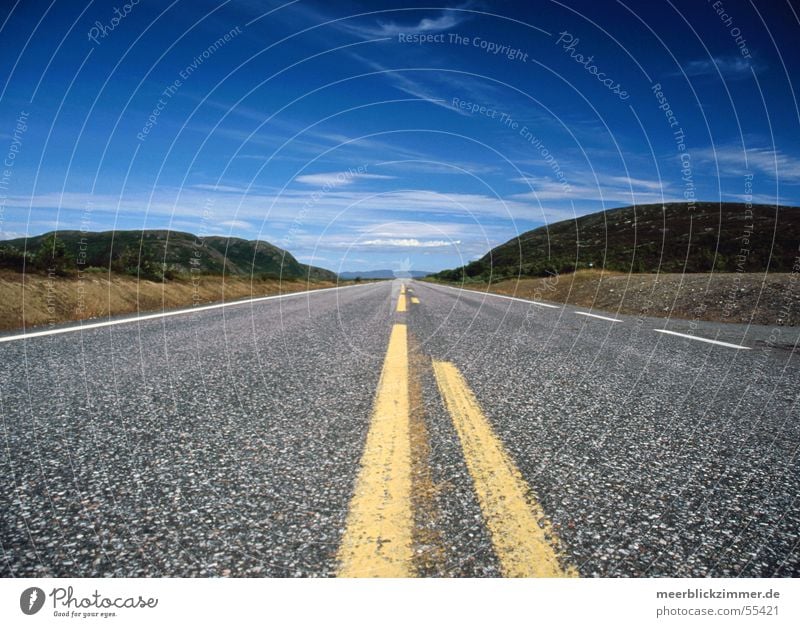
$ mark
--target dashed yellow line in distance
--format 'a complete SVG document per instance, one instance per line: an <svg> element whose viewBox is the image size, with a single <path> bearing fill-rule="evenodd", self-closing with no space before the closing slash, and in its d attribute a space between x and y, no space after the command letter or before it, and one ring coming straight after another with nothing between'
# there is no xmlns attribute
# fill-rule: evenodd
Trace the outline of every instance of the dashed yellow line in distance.
<svg viewBox="0 0 800 627"><path fill-rule="evenodd" d="M468 470L473 480L481 511L491 534L493 545L504 575L508 577L576 577L579 573L572 567L561 566L555 548L546 536L556 537L543 511L481 410L477 401L458 369L451 362L433 361L433 367L440 393L451 416L462 446Z"/></svg>
<svg viewBox="0 0 800 627"><path fill-rule="evenodd" d="M404 292L401 292L398 297L396 312L407 312L407 298Z"/></svg>
<svg viewBox="0 0 800 627"><path fill-rule="evenodd" d="M412 546L413 518L411 502L411 454L410 445L408 352L407 327L403 324L395 324L392 330L374 405L371 423L361 461L354 494L351 500L346 529L337 555L340 566L337 574L341 577L414 577L412 564L413 550Z"/></svg>
<svg viewBox="0 0 800 627"><path fill-rule="evenodd" d="M414 296L412 296L411 299L411 303L414 304L419 304L420 302L419 298Z"/></svg>

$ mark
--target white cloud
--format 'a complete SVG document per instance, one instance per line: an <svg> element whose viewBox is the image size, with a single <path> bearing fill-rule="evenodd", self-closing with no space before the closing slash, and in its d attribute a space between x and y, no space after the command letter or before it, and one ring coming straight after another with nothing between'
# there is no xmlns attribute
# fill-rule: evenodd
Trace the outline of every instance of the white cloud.
<svg viewBox="0 0 800 627"><path fill-rule="evenodd" d="M462 20L451 11L445 11L436 18L422 18L416 25L410 26L406 26L400 25L394 22L379 22L382 35L393 36L403 33L427 33L436 32L453 28L459 24Z"/></svg>
<svg viewBox="0 0 800 627"><path fill-rule="evenodd" d="M723 171L720 175L742 174L750 170L759 172L772 178L794 183L800 182L800 158L789 155L777 149L765 148L760 147L747 149L746 154L741 145L728 144L721 146L695 151L691 154L695 158L718 164Z"/></svg>
<svg viewBox="0 0 800 627"><path fill-rule="evenodd" d="M334 172L310 174L302 175L295 177L294 181L303 184L319 187L329 186L334 187L349 185L358 180L383 180L396 178L392 176L348 171Z"/></svg>
<svg viewBox="0 0 800 627"><path fill-rule="evenodd" d="M193 188L203 190L224 193L238 193L243 194L252 192L254 190L243 187L226 185L200 184L192 185Z"/></svg>
<svg viewBox="0 0 800 627"><path fill-rule="evenodd" d="M620 202L626 204L638 204L664 202L679 199L672 195L671 191L666 183L628 177L598 175L599 183L595 185L583 183L563 183L547 177L535 177L529 176L512 180L530 187L532 191L511 195L511 199L523 201L589 201Z"/></svg>
<svg viewBox="0 0 800 627"><path fill-rule="evenodd" d="M447 222L403 221L372 224L360 226L357 230L366 237L379 238L405 238L409 237L420 238L440 238L459 239L468 235L474 235L475 227L469 224Z"/></svg>
<svg viewBox="0 0 800 627"><path fill-rule="evenodd" d="M92 194L75 192L38 194L33 197L8 197L6 205L11 208L33 207L35 213L50 215L52 209L59 208L62 212L62 228L79 228L81 213L90 205L98 223L107 223L109 215L124 216L128 222L138 220L143 228L163 227L165 220L185 222L195 220L200 229L206 212L205 222L227 220L246 221L254 225L254 236L267 224L274 235L297 230L296 222L300 216L302 229L327 228L346 224L349 229L381 225L396 221L423 221L431 226L430 235L442 223L462 223L467 232L458 235L463 239L472 239L490 222L508 225L511 220L542 221L575 217L572 209L555 209L539 203L537 198L525 194L503 197L472 193L450 193L421 189L404 189L375 194L343 187L321 194L316 202L312 201L312 190L289 189L281 193L258 192L238 195L186 188L160 188L151 196L149 191L127 192L121 196L110 194ZM547 197L568 201L553 190ZM402 236L400 232L387 234L389 238ZM434 238L449 237L450 233L442 233ZM413 234L424 239L425 232Z"/></svg>
<svg viewBox="0 0 800 627"><path fill-rule="evenodd" d="M436 17L424 17L412 24L400 24L394 21L380 19L375 21L377 26L360 23L355 23L351 21L337 23L336 27L366 38L395 37L401 33L408 34L416 34L433 33L454 28L466 19L466 15L445 7Z"/></svg>
<svg viewBox="0 0 800 627"><path fill-rule="evenodd" d="M626 187L643 189L655 191L660 191L667 186L663 181L642 179L625 176L602 176L602 180L606 180Z"/></svg>
<svg viewBox="0 0 800 627"><path fill-rule="evenodd" d="M395 239L380 239L368 240L354 243L355 246L391 248L436 248L447 247L460 244L460 241L436 240L421 240L414 238L397 238Z"/></svg>
<svg viewBox="0 0 800 627"><path fill-rule="evenodd" d="M252 223L240 220L225 220L217 223L219 227L224 227L228 229L253 230L254 226Z"/></svg>

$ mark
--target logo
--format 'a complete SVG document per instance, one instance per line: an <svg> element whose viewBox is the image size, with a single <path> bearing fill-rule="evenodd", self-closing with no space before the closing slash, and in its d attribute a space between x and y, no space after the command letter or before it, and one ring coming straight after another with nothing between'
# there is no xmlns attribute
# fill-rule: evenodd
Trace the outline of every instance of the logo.
<svg viewBox="0 0 800 627"><path fill-rule="evenodd" d="M33 615L40 611L44 604L45 600L45 594L43 590L37 587L30 587L23 591L20 597L20 607L23 613L27 615Z"/></svg>

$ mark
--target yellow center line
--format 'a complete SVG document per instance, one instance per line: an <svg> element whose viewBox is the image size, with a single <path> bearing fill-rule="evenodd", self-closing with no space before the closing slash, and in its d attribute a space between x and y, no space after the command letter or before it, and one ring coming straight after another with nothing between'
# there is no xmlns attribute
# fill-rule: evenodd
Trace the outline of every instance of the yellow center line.
<svg viewBox="0 0 800 627"><path fill-rule="evenodd" d="M411 299L411 303L414 304L419 304L420 302L419 298L412 296Z"/></svg>
<svg viewBox="0 0 800 627"><path fill-rule="evenodd" d="M440 393L451 416L462 446L468 470L473 480L481 511L491 533L492 541L504 575L508 577L577 577L575 567L561 565L553 542L548 537L555 539L555 534L540 505L535 498L481 410L475 397L458 369L450 362L434 361L433 367Z"/></svg>
<svg viewBox="0 0 800 627"><path fill-rule="evenodd" d="M337 555L340 565L338 576L343 577L409 577L414 575L412 564L413 551L412 544L413 520L411 505L411 466L409 390L407 328L405 324L395 324L392 330L374 405L371 423L361 461L354 494L351 500L346 529Z"/></svg>
<svg viewBox="0 0 800 627"><path fill-rule="evenodd" d="M398 298L397 306L396 311L399 312L407 312L407 303L406 296L402 291Z"/></svg>

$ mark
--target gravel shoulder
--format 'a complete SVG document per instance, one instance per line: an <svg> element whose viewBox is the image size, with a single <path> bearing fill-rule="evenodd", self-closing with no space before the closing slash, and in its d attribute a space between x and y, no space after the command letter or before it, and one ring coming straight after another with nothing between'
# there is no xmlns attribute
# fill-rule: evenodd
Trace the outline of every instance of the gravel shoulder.
<svg viewBox="0 0 800 627"><path fill-rule="evenodd" d="M543 278L527 278L507 280L491 283L467 283L459 287L529 299L568 304L622 314L667 318L750 324L789 326L800 326L800 267L797 272L762 274L747 273L653 274L629 274L589 270Z"/></svg>

